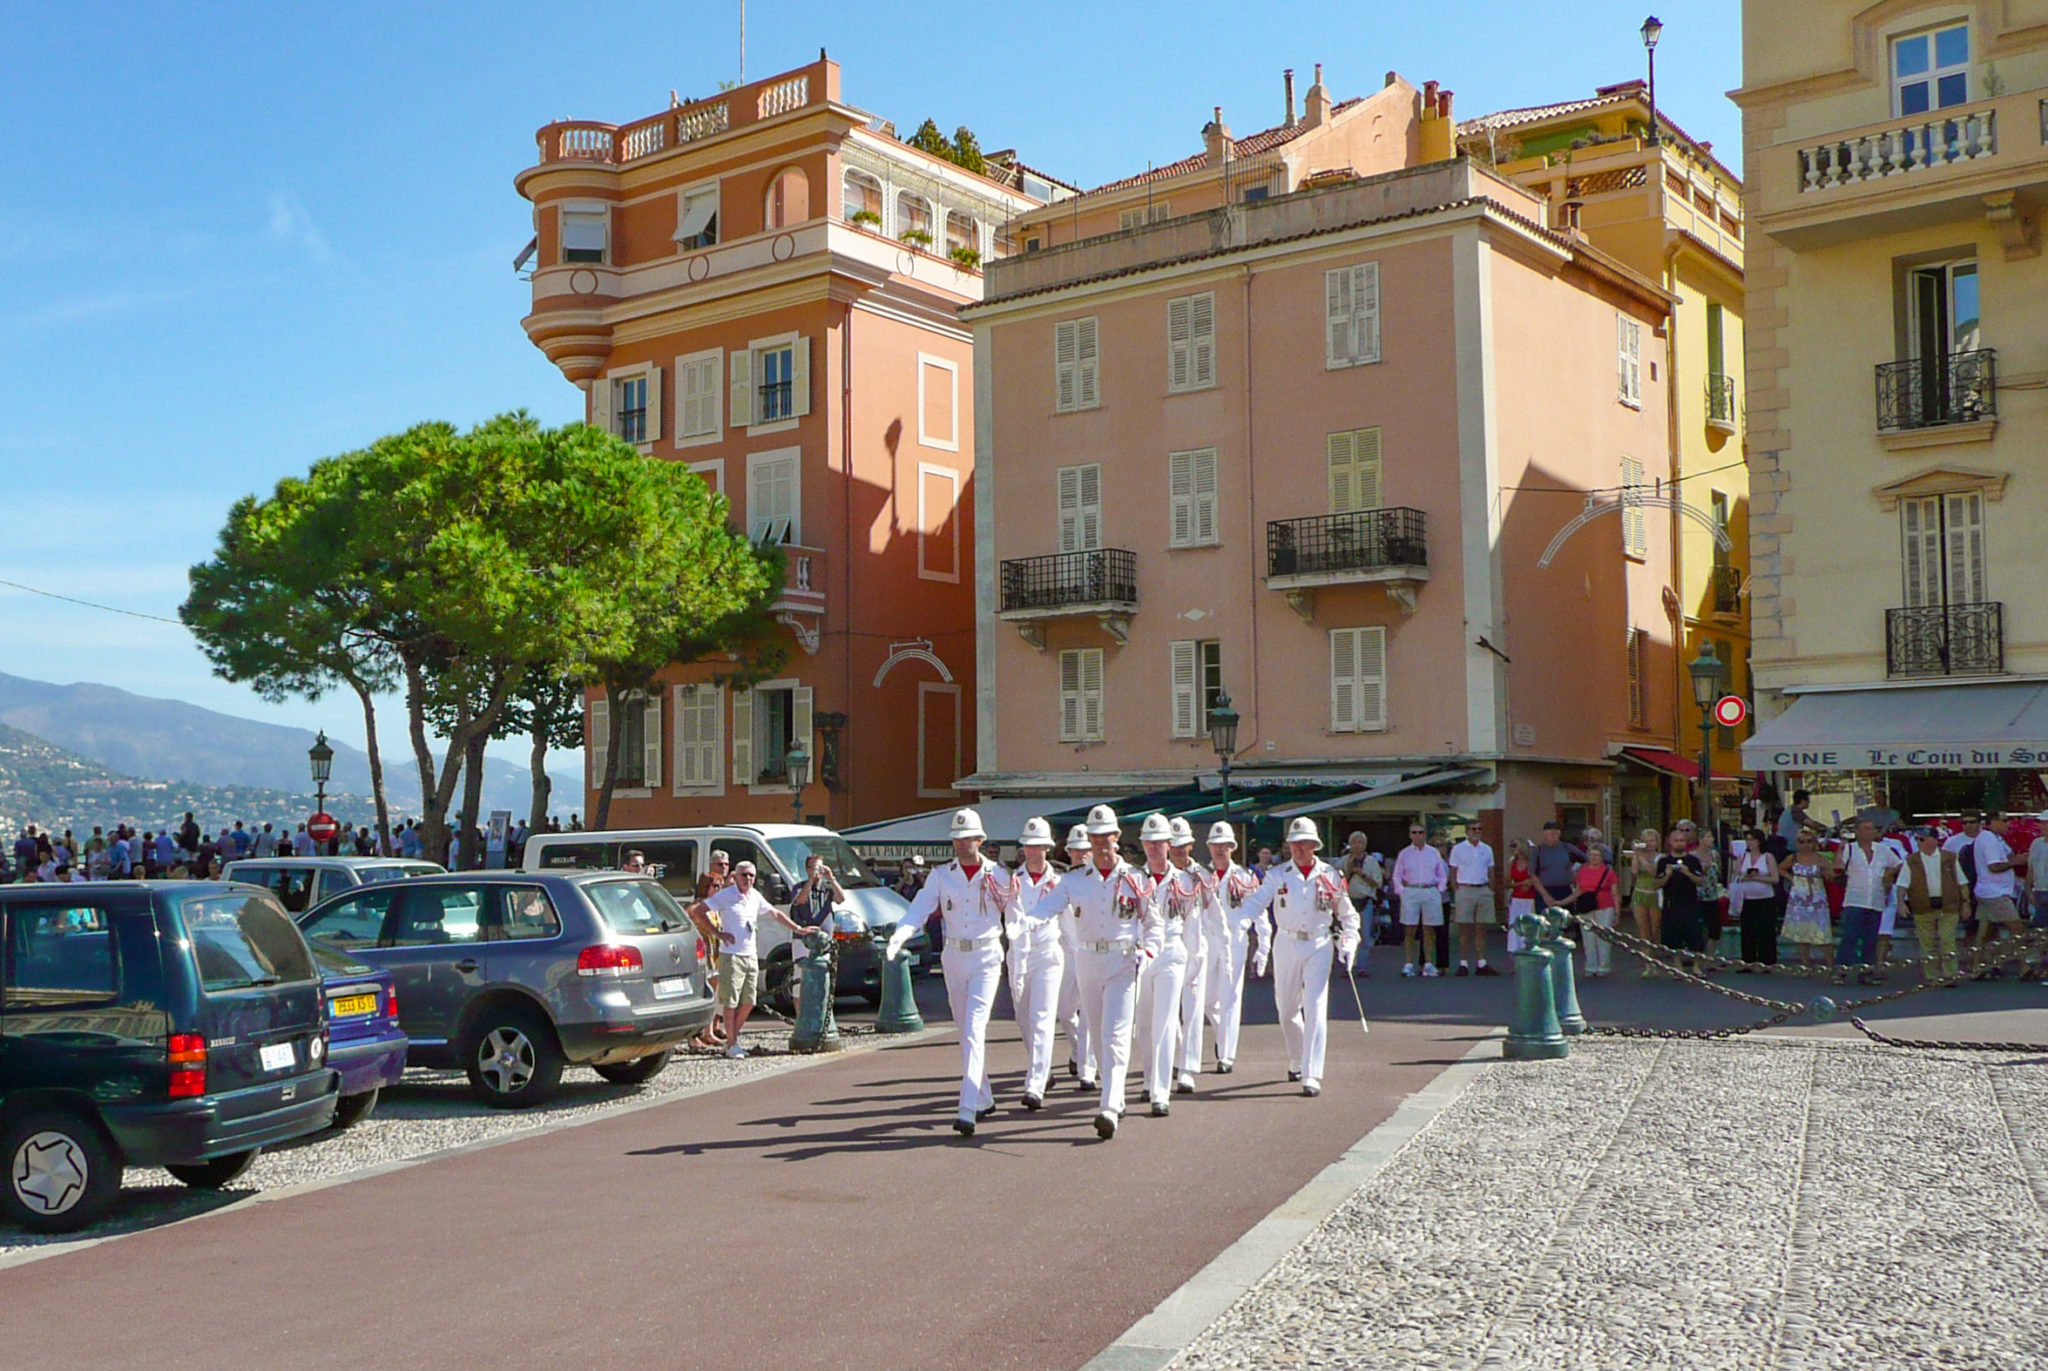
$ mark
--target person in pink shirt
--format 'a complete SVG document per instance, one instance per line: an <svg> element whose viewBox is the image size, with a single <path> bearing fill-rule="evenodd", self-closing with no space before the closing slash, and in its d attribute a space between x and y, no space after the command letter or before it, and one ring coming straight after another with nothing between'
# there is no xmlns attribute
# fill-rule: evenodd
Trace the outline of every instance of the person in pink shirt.
<svg viewBox="0 0 2048 1371"><path fill-rule="evenodd" d="M1440 928L1444 923L1444 897L1449 883L1449 870L1442 855L1427 843L1426 829L1419 823L1410 828L1410 845L1399 853L1394 862L1390 884L1400 902L1400 918L1404 932L1404 978L1416 976L1417 949L1421 927ZM1421 975L1434 978L1439 972L1433 960L1424 959Z"/></svg>

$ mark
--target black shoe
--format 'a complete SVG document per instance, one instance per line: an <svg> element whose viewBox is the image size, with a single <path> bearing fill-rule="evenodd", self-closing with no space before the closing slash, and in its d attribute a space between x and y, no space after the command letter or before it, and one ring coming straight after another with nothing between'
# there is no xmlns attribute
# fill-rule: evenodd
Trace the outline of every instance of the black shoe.
<svg viewBox="0 0 2048 1371"><path fill-rule="evenodd" d="M1150 1108L1150 1115L1158 1119L1170 1116L1170 1105L1165 1102L1154 1102Z"/></svg>
<svg viewBox="0 0 2048 1371"><path fill-rule="evenodd" d="M1022 1096L1021 1105L1028 1112L1036 1112L1042 1108L1043 1101L1039 1095L1032 1093L1027 1093Z"/></svg>
<svg viewBox="0 0 2048 1371"><path fill-rule="evenodd" d="M1219 1061L1216 1068L1217 1074L1230 1074L1234 1069L1234 1062L1228 1061Z"/></svg>
<svg viewBox="0 0 2048 1371"><path fill-rule="evenodd" d="M1461 962L1455 971L1454 975L1461 977L1469 976L1471 973L1470 967L1465 963Z"/></svg>
<svg viewBox="0 0 2048 1371"><path fill-rule="evenodd" d="M1475 968L1474 974L1478 976L1497 976L1501 974L1496 968L1483 964Z"/></svg>
<svg viewBox="0 0 2048 1371"><path fill-rule="evenodd" d="M1116 1118L1112 1113L1105 1112L1097 1115L1094 1121L1094 1126L1099 1138L1106 1141L1114 1138L1118 1127Z"/></svg>
<svg viewBox="0 0 2048 1371"><path fill-rule="evenodd" d="M1087 1093L1099 1090L1099 1082L1083 1079L1077 1082L1076 1089L1082 1093Z"/></svg>
<svg viewBox="0 0 2048 1371"><path fill-rule="evenodd" d="M961 1136L970 1138L974 1136L976 1129L976 1124L974 1120L963 1118L957 1118L952 1126Z"/></svg>
<svg viewBox="0 0 2048 1371"><path fill-rule="evenodd" d="M1066 1066L1067 1071L1071 1079L1078 1079L1079 1075L1079 1068L1077 1060L1070 1059Z"/></svg>
<svg viewBox="0 0 2048 1371"><path fill-rule="evenodd" d="M1299 1083L1302 1079L1302 1072L1295 1070L1290 1070L1287 1074L1288 1081L1292 1083Z"/></svg>
<svg viewBox="0 0 2048 1371"><path fill-rule="evenodd" d="M991 1105L977 1111L975 1116L977 1120L984 1120L993 1116L997 1111L995 1105Z"/></svg>

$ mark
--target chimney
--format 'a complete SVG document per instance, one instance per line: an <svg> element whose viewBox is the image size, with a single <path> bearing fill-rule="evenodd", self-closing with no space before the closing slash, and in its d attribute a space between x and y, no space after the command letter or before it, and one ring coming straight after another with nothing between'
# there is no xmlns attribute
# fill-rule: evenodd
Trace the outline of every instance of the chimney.
<svg viewBox="0 0 2048 1371"><path fill-rule="evenodd" d="M1310 128L1319 127L1327 121L1330 115L1331 102L1323 81L1322 63L1316 63L1314 67L1314 81L1307 92L1305 100L1305 122Z"/></svg>
<svg viewBox="0 0 2048 1371"><path fill-rule="evenodd" d="M1231 146L1231 135L1228 126L1223 123L1220 105L1213 108L1213 121L1203 129L1207 158L1210 164L1221 164L1229 153Z"/></svg>
<svg viewBox="0 0 2048 1371"><path fill-rule="evenodd" d="M1452 111L1453 93L1447 90L1442 90L1439 96L1439 111L1442 117L1448 120L1452 118Z"/></svg>
<svg viewBox="0 0 2048 1371"><path fill-rule="evenodd" d="M1289 127L1296 126L1297 120L1294 81L1294 72L1292 68L1284 70L1283 77L1285 100L1285 124Z"/></svg>
<svg viewBox="0 0 2048 1371"><path fill-rule="evenodd" d="M1435 114L1437 110L1437 92L1440 84L1434 80L1429 80L1424 83L1421 100L1422 110L1427 114Z"/></svg>

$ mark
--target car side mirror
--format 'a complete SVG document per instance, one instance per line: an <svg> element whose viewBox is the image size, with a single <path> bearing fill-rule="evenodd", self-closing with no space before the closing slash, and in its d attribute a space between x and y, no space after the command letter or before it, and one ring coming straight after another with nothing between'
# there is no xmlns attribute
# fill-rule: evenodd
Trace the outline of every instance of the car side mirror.
<svg viewBox="0 0 2048 1371"><path fill-rule="evenodd" d="M781 875L771 874L764 879L767 897L771 903L784 904L790 901L792 894L790 883Z"/></svg>

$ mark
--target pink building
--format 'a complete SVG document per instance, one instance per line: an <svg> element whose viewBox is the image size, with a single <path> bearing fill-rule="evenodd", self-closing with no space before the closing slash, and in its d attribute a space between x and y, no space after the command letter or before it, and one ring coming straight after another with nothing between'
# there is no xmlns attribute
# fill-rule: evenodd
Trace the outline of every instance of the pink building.
<svg viewBox="0 0 2048 1371"><path fill-rule="evenodd" d="M1542 201L1451 153L1449 96L1390 77L1380 95L1333 107L1317 81L1306 118L1290 122L1235 142L1215 123L1205 151L1168 175L1172 216L1126 218L1132 182L1027 214L1014 230L1027 251L989 267L983 301L961 311L974 330L978 769L962 786L988 796L1142 795L1217 781L1207 715L1225 690L1242 719L1233 782L1267 821L1312 812L1396 846L1418 814L1439 828L1472 821L1497 846L1551 819L1606 825L1657 811L1656 794L1630 794L1621 752L1673 747L1670 521L1640 504L1670 479L1666 397L1657 362L1672 297L1551 222ZM1547 549L1597 493L1621 506ZM1273 168L1261 179L1237 179L1238 149L1251 145Z"/></svg>

